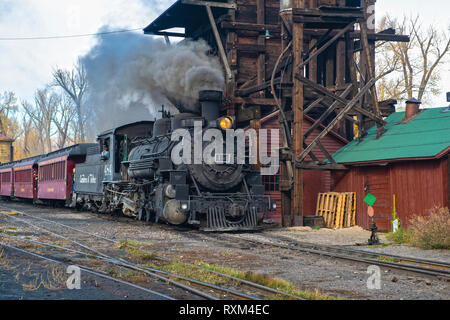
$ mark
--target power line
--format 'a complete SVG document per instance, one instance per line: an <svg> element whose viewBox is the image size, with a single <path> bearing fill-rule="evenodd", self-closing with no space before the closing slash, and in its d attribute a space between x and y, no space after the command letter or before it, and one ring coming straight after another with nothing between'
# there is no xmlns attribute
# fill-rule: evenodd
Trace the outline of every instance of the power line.
<svg viewBox="0 0 450 320"><path fill-rule="evenodd" d="M141 30L144 28L137 28L135 29L120 30L114 31L104 32L88 34L71 35L57 36L35 37L9 37L4 38L0 37L0 41L13 41L34 40L44 40L57 39L78 38L82 37L99 36L115 34L132 32Z"/></svg>

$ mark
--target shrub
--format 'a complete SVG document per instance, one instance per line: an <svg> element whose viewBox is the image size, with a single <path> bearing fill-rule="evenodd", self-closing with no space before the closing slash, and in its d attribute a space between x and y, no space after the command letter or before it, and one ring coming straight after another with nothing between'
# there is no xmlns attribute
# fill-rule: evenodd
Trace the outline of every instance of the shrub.
<svg viewBox="0 0 450 320"><path fill-rule="evenodd" d="M435 207L429 211L429 216L416 216L409 220L409 226L407 232L407 238L411 245L427 249L450 249L450 213L448 208L441 208Z"/></svg>

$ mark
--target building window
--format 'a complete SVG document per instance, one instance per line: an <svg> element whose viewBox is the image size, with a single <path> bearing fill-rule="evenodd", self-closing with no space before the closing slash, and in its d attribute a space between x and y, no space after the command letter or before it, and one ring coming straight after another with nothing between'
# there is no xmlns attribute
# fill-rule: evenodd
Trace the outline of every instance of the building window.
<svg viewBox="0 0 450 320"><path fill-rule="evenodd" d="M263 183L265 186L265 191L268 192L275 192L280 191L280 177L278 173L277 175L263 176L262 175Z"/></svg>

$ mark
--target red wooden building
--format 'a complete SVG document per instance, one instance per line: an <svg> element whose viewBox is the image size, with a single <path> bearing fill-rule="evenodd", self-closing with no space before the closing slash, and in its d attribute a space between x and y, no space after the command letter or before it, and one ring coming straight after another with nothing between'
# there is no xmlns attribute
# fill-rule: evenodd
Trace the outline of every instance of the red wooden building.
<svg viewBox="0 0 450 320"><path fill-rule="evenodd" d="M429 209L435 206L448 207L450 198L449 185L450 163L449 159L450 147L450 108L435 108L423 110L394 113L386 119L386 126L387 132L380 138L376 140L376 128L371 128L361 142L356 140L346 146L332 156L338 163L346 165L350 170L333 173L334 191L341 192L357 192L357 224L364 228L369 228L370 222L366 212L368 207L363 200L368 193L373 194L377 199L374 205L375 213L375 220L380 230L386 231L391 229L391 224L394 206L394 194L397 215L403 224L407 226L408 220L414 215L426 215Z"/></svg>
<svg viewBox="0 0 450 320"><path fill-rule="evenodd" d="M304 170L304 199L303 206L305 216L314 216L316 211L317 197L319 193L331 191L331 173L328 171ZM277 211L270 214L270 218L276 222L281 223L281 202L280 179L280 174L273 176L263 176L263 180L266 190L266 195L277 202ZM332 130L322 141L326 149L333 153L337 151L347 144L348 141ZM268 129L268 137L270 137L270 130L275 129L279 130L280 126L278 118L279 112L275 112L266 117L261 120L261 129ZM311 127L315 120L305 114L303 122L303 127L304 133ZM306 142L308 143L314 140L320 133L323 129L323 125L315 130L308 138ZM325 156L317 148L313 150L321 162L325 160ZM267 149L270 150L270 144ZM312 162L312 159L307 160Z"/></svg>

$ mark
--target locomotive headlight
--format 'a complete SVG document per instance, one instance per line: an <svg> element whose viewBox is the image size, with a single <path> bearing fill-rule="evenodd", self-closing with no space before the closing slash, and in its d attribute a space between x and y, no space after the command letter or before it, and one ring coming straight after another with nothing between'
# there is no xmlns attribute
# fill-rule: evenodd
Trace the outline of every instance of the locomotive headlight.
<svg viewBox="0 0 450 320"><path fill-rule="evenodd" d="M181 209L185 211L188 210L188 203L181 203Z"/></svg>
<svg viewBox="0 0 450 320"><path fill-rule="evenodd" d="M219 124L220 126L223 130L227 130L232 128L234 124L234 120L233 117L228 117L230 116L222 118L221 117Z"/></svg>

